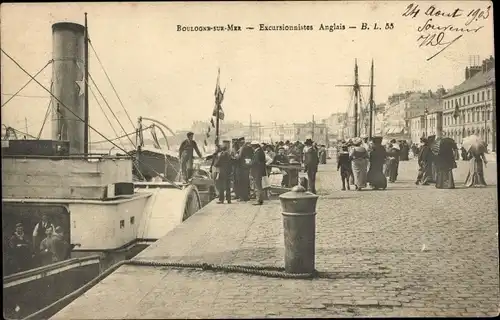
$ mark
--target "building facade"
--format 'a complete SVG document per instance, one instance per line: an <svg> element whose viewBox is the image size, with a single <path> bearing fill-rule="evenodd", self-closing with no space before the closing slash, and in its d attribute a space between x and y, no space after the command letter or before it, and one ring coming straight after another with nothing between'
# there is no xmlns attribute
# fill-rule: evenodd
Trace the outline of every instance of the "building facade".
<svg viewBox="0 0 500 320"><path fill-rule="evenodd" d="M309 138L310 138L319 144L328 144L328 131L326 123L314 123L310 122L308 123L279 124L274 124L270 126L261 126L260 131L261 141L269 143L279 141L287 141L293 142L298 141L302 142Z"/></svg>
<svg viewBox="0 0 500 320"><path fill-rule="evenodd" d="M474 66L465 69L465 81L463 82L443 97L443 135L452 138L459 143L463 142L463 138L472 135L476 135L482 138L488 145L490 150L496 151L496 99L494 58L491 57L483 61L482 66Z"/></svg>

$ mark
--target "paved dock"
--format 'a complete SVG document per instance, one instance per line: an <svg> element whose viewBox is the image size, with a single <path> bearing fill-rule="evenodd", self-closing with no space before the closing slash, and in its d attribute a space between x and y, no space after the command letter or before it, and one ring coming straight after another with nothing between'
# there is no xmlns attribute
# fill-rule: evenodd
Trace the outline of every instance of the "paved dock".
<svg viewBox="0 0 500 320"><path fill-rule="evenodd" d="M294 280L272 278L246 274L136 266L123 266L57 314L56 319L208 318L275 317L432 316L496 316L499 310L498 220L495 163L485 168L488 188L466 189L461 186L466 176L468 163L460 161L459 168L454 171L457 185L456 190L439 190L431 186L415 186L416 161L400 162L399 181L389 186L387 191L340 191L339 175L333 164L322 165L318 174L319 196L317 211L316 270L333 274L333 279ZM197 262L246 265L284 266L282 219L278 200L271 200L262 206L240 203L225 205L210 204L138 255L135 259L175 262Z"/></svg>

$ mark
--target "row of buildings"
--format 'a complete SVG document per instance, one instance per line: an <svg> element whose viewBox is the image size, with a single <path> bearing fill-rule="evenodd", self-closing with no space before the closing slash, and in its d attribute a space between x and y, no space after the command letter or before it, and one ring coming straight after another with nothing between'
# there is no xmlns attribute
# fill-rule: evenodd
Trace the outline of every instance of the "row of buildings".
<svg viewBox="0 0 500 320"><path fill-rule="evenodd" d="M373 134L388 138L403 139L418 143L421 137L432 135L450 137L459 143L466 137L473 134L480 136L494 151L496 144L496 120L495 61L491 55L479 65L470 66L465 68L465 76L462 82L450 90L439 88L435 91L419 92L408 91L403 93L397 93L388 97L387 102L376 105L373 116ZM257 140L265 142L286 141L303 141L307 138L311 138L321 144L327 144L354 136L354 126L353 117L345 112L332 113L328 118L318 121L313 120L301 123L279 124L275 123L266 125L250 121L246 124L239 122L221 121L221 139L229 139L237 137L244 137L248 140ZM196 133L195 139L204 139L207 128L210 124L205 122L195 122L190 130ZM368 134L368 113L365 109L360 112L361 121L358 129L361 135Z"/></svg>
<svg viewBox="0 0 500 320"><path fill-rule="evenodd" d="M447 91L443 87L433 92L408 92L395 94L389 97L387 102L376 106L373 117L374 135L380 135L397 139L403 139L418 143L422 136L434 135L452 138L459 143L466 137L473 134L481 137L489 146L491 150L495 151L496 145L496 106L495 75L495 59L491 56L487 59L483 60L482 64L466 67L464 80L452 89ZM329 140L343 139L353 136L353 118L345 113L335 113L323 122L327 125ZM366 133L366 126L361 125L360 134Z"/></svg>

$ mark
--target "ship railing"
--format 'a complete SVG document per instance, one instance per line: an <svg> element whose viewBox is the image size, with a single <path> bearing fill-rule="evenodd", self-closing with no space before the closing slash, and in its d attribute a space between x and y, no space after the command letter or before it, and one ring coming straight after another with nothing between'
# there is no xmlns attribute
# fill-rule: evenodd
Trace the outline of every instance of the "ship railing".
<svg viewBox="0 0 500 320"><path fill-rule="evenodd" d="M19 272L9 275L3 277L3 287L5 288L17 284L20 280L33 278L34 281L41 275L50 275L52 271L56 271L64 267L66 267L89 263L100 263L101 255L91 255L89 256L76 258L72 258L58 262L28 270Z"/></svg>
<svg viewBox="0 0 500 320"><path fill-rule="evenodd" d="M60 160L64 159L73 160L105 160L122 160L131 159L133 156L125 155L111 155L104 153L96 153L94 154L86 154L88 155L83 154L63 155L54 155L50 156L42 155L32 155L28 154L24 155L18 155L20 154L13 155L3 154L1 158L11 158L34 159L49 159Z"/></svg>

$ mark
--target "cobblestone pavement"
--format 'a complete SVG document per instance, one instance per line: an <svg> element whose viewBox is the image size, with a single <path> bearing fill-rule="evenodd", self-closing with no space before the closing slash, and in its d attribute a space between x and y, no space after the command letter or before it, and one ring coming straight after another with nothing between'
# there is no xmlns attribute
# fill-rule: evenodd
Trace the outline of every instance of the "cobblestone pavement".
<svg viewBox="0 0 500 320"><path fill-rule="evenodd" d="M431 186L415 186L416 161L401 162L399 180L384 191L340 191L339 175L332 164L322 165L318 174L319 195L317 214L316 269L333 274L331 279L297 280L269 278L244 274L230 274L201 271L124 266L60 312L55 318L172 318L309 317L430 316L496 316L499 310L498 239L496 177L496 165L486 167L487 188L466 189L462 187L467 171L467 162L459 161L459 168L454 171L457 185L456 190L441 190ZM211 204L140 254L137 258L172 261L283 266L283 235L279 201L273 200L260 207L242 203L227 205Z"/></svg>

